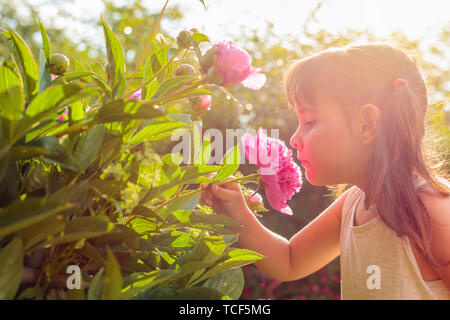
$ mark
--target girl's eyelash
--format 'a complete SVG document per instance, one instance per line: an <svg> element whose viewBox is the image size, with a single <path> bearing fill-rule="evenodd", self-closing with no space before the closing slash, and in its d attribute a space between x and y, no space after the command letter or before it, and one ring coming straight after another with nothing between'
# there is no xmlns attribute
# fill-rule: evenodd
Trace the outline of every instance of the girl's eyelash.
<svg viewBox="0 0 450 320"><path fill-rule="evenodd" d="M315 121L308 121L304 123L305 128L306 127L310 127L314 125L315 123Z"/></svg>

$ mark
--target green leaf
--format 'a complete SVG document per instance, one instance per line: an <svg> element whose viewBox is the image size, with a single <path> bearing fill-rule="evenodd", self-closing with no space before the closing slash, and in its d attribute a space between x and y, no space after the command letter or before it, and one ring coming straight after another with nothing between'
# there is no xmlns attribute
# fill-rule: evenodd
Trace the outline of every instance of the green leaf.
<svg viewBox="0 0 450 320"><path fill-rule="evenodd" d="M56 217L53 216L33 224L26 228L22 231L24 244L24 250L27 250L40 242L46 240L49 236L53 236L64 230L65 226L65 223Z"/></svg>
<svg viewBox="0 0 450 320"><path fill-rule="evenodd" d="M217 181L221 181L233 174L239 167L240 165L240 146L238 145L233 148L229 149L222 160L221 164L222 168L215 177L216 182Z"/></svg>
<svg viewBox="0 0 450 320"><path fill-rule="evenodd" d="M40 20L39 21L40 31L41 33L43 45L43 49L45 54L45 58L48 60L51 54L51 47L50 42L47 35L46 31Z"/></svg>
<svg viewBox="0 0 450 320"><path fill-rule="evenodd" d="M94 159L98 151L103 140L103 137L107 129L102 125L98 125L91 128L85 133L81 136L76 147L74 151L74 156L80 169L80 171L84 171L90 164Z"/></svg>
<svg viewBox="0 0 450 320"><path fill-rule="evenodd" d="M166 221L167 224L175 224L179 223L194 226L198 224L205 224L213 226L215 225L234 226L240 226L237 222L231 218L223 215L215 214L206 214L196 211L180 210L176 210L170 215Z"/></svg>
<svg viewBox="0 0 450 320"><path fill-rule="evenodd" d="M158 79L154 79L142 89L142 98L143 100L147 100L151 98L154 94L159 85ZM153 69L152 66L152 61L151 56L147 61L144 68L143 78L142 79L142 83L144 83L150 80L154 75Z"/></svg>
<svg viewBox="0 0 450 320"><path fill-rule="evenodd" d="M27 143L41 135L43 133L52 128L56 126L60 123L59 120L54 119L56 120L47 120L43 121L31 131L27 133L26 133L24 142Z"/></svg>
<svg viewBox="0 0 450 320"><path fill-rule="evenodd" d="M193 33L192 36L195 42L199 43L204 42L210 42L209 38L204 34L200 33Z"/></svg>
<svg viewBox="0 0 450 320"><path fill-rule="evenodd" d="M9 67L7 63L3 63L0 67L0 92L6 91L7 90L17 85L18 87L20 84L20 79L16 73Z"/></svg>
<svg viewBox="0 0 450 320"><path fill-rule="evenodd" d="M107 246L107 259L106 270L104 278L104 282L102 294L102 300L121 300L122 282L122 276L120 266L111 250Z"/></svg>
<svg viewBox="0 0 450 320"><path fill-rule="evenodd" d="M197 278L191 285L192 286L206 279L223 271L246 265L262 259L263 259L263 256L255 252L249 250L243 249L238 249L232 248L225 254L229 257L204 273L201 277Z"/></svg>
<svg viewBox="0 0 450 320"><path fill-rule="evenodd" d="M155 212L149 208L142 206L135 206L131 214L134 215L141 216L149 218L154 218L160 222L162 222L163 221L159 215Z"/></svg>
<svg viewBox="0 0 450 320"><path fill-rule="evenodd" d="M179 99L183 99L197 97L205 95L209 95L214 96L214 95L211 91L199 88L198 88L190 91L179 96L176 97Z"/></svg>
<svg viewBox="0 0 450 320"><path fill-rule="evenodd" d="M26 117L21 121L16 130L14 136L15 141L28 131L39 125L39 122L50 116L57 117L56 113L65 106L73 103L79 100L92 95L98 93L98 90L93 88L87 88L83 89L74 83L68 83L70 84L53 85L42 92L30 103L25 113ZM49 132L48 135L55 134L55 132ZM61 130L64 126L57 128L57 130Z"/></svg>
<svg viewBox="0 0 450 320"><path fill-rule="evenodd" d="M61 84L52 86L48 88L37 96L30 104L27 108L25 113L29 118L35 117L44 113L50 110L53 112L58 112L54 109L65 99L76 94L80 92L81 88L78 84L70 83L68 84Z"/></svg>
<svg viewBox="0 0 450 320"><path fill-rule="evenodd" d="M182 291L178 294L176 299L183 300L230 300L230 297L227 296L216 290L206 287L191 287Z"/></svg>
<svg viewBox="0 0 450 320"><path fill-rule="evenodd" d="M166 94L170 91L172 91L181 87L191 82L196 79L195 77L191 76L176 76L178 77L171 78L162 83L154 95L153 98L158 98Z"/></svg>
<svg viewBox="0 0 450 320"><path fill-rule="evenodd" d="M18 166L16 162L10 162L7 166L5 171L4 176L0 182L0 207L5 207L12 203L13 201L17 199L19 188L19 179L17 178L18 170Z"/></svg>
<svg viewBox="0 0 450 320"><path fill-rule="evenodd" d="M59 201L62 202L83 203L87 196L88 185L88 181L85 180L78 183L64 186L65 187L60 188L55 192L49 196L49 200Z"/></svg>
<svg viewBox="0 0 450 320"><path fill-rule="evenodd" d="M47 59L43 50L41 48L39 58L40 58L39 65L39 93L40 93L46 89L51 86L52 83L51 76L47 68Z"/></svg>
<svg viewBox="0 0 450 320"><path fill-rule="evenodd" d="M186 123L175 121L171 122L165 122L146 126L140 131L131 138L130 143L132 145L140 143L147 140L154 140L159 134L164 133L170 133L174 130L182 127L186 127Z"/></svg>
<svg viewBox="0 0 450 320"><path fill-rule="evenodd" d="M91 281L89 287L88 294L87 298L89 299L87 300L100 300L102 296L103 285L104 279L104 268L101 268L95 275Z"/></svg>
<svg viewBox="0 0 450 320"><path fill-rule="evenodd" d="M122 291L122 297L125 299L131 299L136 296L142 293L171 278L177 272L173 270L157 270L147 273L135 273L128 277L124 282L129 283Z"/></svg>
<svg viewBox="0 0 450 320"><path fill-rule="evenodd" d="M191 249L195 241L192 235L188 233L179 231L165 231L158 234L153 235L152 240L152 244L161 251L171 251L175 250L182 251L186 250Z"/></svg>
<svg viewBox="0 0 450 320"><path fill-rule="evenodd" d="M194 209L197 205L199 200L200 194L200 192L198 192L188 196L184 196L169 203L165 211L161 214L164 220L171 212L178 210L190 210Z"/></svg>
<svg viewBox="0 0 450 320"><path fill-rule="evenodd" d="M155 222L144 219L138 218L134 218L130 223L130 224L134 231L135 231L140 234L144 234L148 232L153 232L157 230L157 226Z"/></svg>
<svg viewBox="0 0 450 320"><path fill-rule="evenodd" d="M110 97L112 97L112 91L111 89L105 81L99 76L95 74L91 76L92 78L103 91L104 92Z"/></svg>
<svg viewBox="0 0 450 320"><path fill-rule="evenodd" d="M104 104L95 117L95 121L98 123L108 123L118 121L125 121L135 119L151 119L164 116L164 113L154 107L153 104L147 103L142 103L129 100L127 101L120 100L116 100Z"/></svg>
<svg viewBox="0 0 450 320"><path fill-rule="evenodd" d="M69 118L74 122L80 121L84 119L84 111L83 104L81 101L77 101L70 106L69 111Z"/></svg>
<svg viewBox="0 0 450 320"><path fill-rule="evenodd" d="M119 97L122 92L125 88L125 81L124 77L125 69L125 57L123 49L117 37L109 27L105 21L102 16L101 19L105 36L109 67L109 70L111 74L112 86L112 96Z"/></svg>
<svg viewBox="0 0 450 320"><path fill-rule="evenodd" d="M32 141L26 144L17 144L11 149L10 156L10 160L15 161L43 155L50 158L54 157L63 156L65 155L65 149L59 144L59 140L55 137L49 137L45 136L38 139Z"/></svg>
<svg viewBox="0 0 450 320"><path fill-rule="evenodd" d="M23 93L22 88L18 86L13 87L0 93L1 130L2 138L11 143L13 139L13 135L16 128L19 124L19 122L22 118L22 112L25 106L25 101Z"/></svg>
<svg viewBox="0 0 450 320"><path fill-rule="evenodd" d="M83 71L76 71L78 72L65 73L64 75L64 79L69 82L92 76L94 73L93 72Z"/></svg>
<svg viewBox="0 0 450 320"><path fill-rule="evenodd" d="M14 237L0 252L0 300L9 300L13 299L19 287L20 283L22 279L23 267L23 259L22 240L18 237Z"/></svg>
<svg viewBox="0 0 450 320"><path fill-rule="evenodd" d="M5 175L9 162L9 146L5 146L2 148L0 148L0 181L2 181L4 175Z"/></svg>
<svg viewBox="0 0 450 320"><path fill-rule="evenodd" d="M78 72L87 71L87 70L76 58L72 57L71 58L71 65L73 65L73 66L77 73Z"/></svg>
<svg viewBox="0 0 450 320"><path fill-rule="evenodd" d="M62 203L51 201L46 201L42 198L34 198L30 197L25 199L24 201L15 201L7 207L0 210L0 238L6 235L22 229L47 218L73 206L73 203Z"/></svg>
<svg viewBox="0 0 450 320"><path fill-rule="evenodd" d="M38 89L37 85L38 75L38 68L30 49L26 43L19 34L15 33L12 29L7 32L3 31L12 42L11 48L13 53L14 59L18 67L21 74L24 86L27 102L31 101Z"/></svg>
<svg viewBox="0 0 450 320"><path fill-rule="evenodd" d="M203 286L208 288L213 289L235 300L239 299L242 293L244 286L245 282L243 273L240 268L234 268L236 269L227 270L213 276L206 280Z"/></svg>
<svg viewBox="0 0 450 320"><path fill-rule="evenodd" d="M96 237L110 233L114 229L114 224L110 222L91 217L85 216L87 217L77 217L71 221L67 222L65 229L62 235L53 238L45 242L42 246L49 245L54 245L64 243L77 241L82 239L86 239Z"/></svg>
<svg viewBox="0 0 450 320"><path fill-rule="evenodd" d="M203 143L201 151L197 152L194 159L194 164L207 164L211 156L211 143L209 137L209 135L207 138L203 140ZM199 134L201 134L200 131Z"/></svg>
<svg viewBox="0 0 450 320"><path fill-rule="evenodd" d="M25 105L25 101L21 87L16 85L0 93L0 109L2 118L5 118L11 120L18 120L22 119L22 114Z"/></svg>
<svg viewBox="0 0 450 320"><path fill-rule="evenodd" d="M13 161L28 159L34 157L42 156L42 160L46 162L59 164L62 167L74 171L78 170L78 165L70 155L68 154L63 146L59 144L58 138L49 136L44 136L25 144L17 144L10 150L10 160Z"/></svg>

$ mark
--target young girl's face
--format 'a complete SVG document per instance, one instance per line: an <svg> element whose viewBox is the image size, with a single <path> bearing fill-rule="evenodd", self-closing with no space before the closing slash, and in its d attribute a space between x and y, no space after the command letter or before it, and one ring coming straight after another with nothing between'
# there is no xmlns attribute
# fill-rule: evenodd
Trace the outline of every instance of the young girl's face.
<svg viewBox="0 0 450 320"><path fill-rule="evenodd" d="M299 125L290 142L292 147L297 149L297 156L305 170L306 177L311 184L316 185L331 185L345 183L357 184L364 175L363 171L365 158L362 146L357 137L351 132L357 128L353 122L349 123L339 102L331 96L323 92L319 92L314 95L315 99L315 105L310 105L305 100L295 105L299 121Z"/></svg>

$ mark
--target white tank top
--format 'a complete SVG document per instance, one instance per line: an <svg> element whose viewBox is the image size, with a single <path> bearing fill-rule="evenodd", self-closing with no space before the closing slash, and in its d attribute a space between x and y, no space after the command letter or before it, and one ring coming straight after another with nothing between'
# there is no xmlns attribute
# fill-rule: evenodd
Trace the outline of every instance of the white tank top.
<svg viewBox="0 0 450 320"><path fill-rule="evenodd" d="M398 299L413 300L438 299L450 299L450 294L442 280L430 281L424 281L412 250L407 236L398 237L378 216L363 225L353 226L355 212L359 201L364 201L364 192L354 185L349 192L343 206L340 237L341 245L340 263L341 271L341 298L349 300L360 300L371 299L394 300ZM426 182L422 180L416 184L416 189Z"/></svg>

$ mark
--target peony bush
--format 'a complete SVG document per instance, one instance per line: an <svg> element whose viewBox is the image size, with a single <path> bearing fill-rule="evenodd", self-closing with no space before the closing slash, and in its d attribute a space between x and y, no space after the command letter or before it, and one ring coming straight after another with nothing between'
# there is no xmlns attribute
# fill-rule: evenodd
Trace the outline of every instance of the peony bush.
<svg viewBox="0 0 450 320"><path fill-rule="evenodd" d="M239 159L238 145L227 152L221 164L208 164L212 142L205 140L197 148L201 154L190 154L191 160L188 165L182 162L184 155L170 152L174 131L196 134L195 122L201 121L201 115L212 107L210 86L233 86L241 84L253 89L261 88L266 78L252 67L249 55L229 42L224 49L220 43L218 53L201 53L200 44L209 42L208 37L195 30L182 30L171 48L162 37L155 38L158 23L154 27L147 51L142 52L143 62L133 70L127 67L123 48L114 32L102 18L108 62L88 66L66 53L52 53L51 43L41 23L42 46L38 60L33 56L25 40L13 30L1 30L9 45L11 59L0 64L0 299L239 299L245 282L241 268L262 258L258 253L235 247L236 236L228 228L237 224L232 219L215 214L211 208L199 204L199 183L222 183L229 175L236 175L236 181L259 181L259 173L244 177L237 172L239 164L228 159ZM243 186L249 197L249 205L256 211L265 211L261 199ZM173 107L174 102L184 105L185 113ZM211 62L208 69L203 68L206 55ZM78 269L81 282L75 277Z"/></svg>

